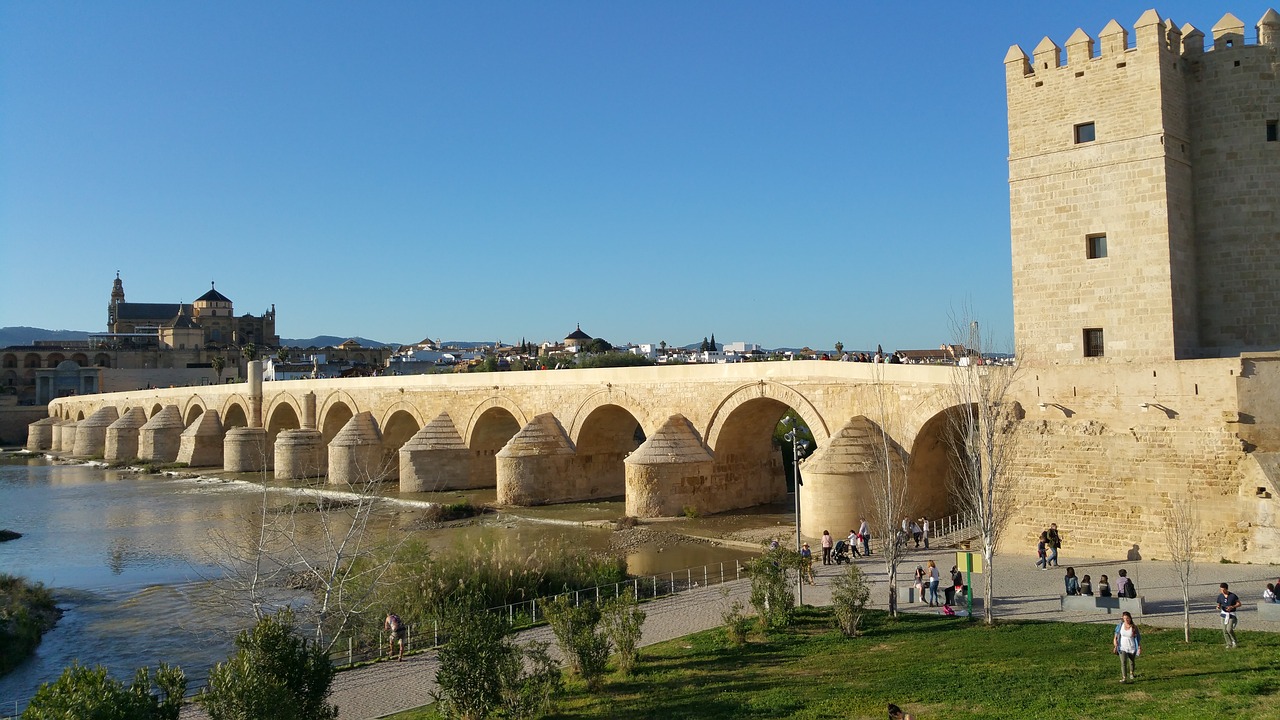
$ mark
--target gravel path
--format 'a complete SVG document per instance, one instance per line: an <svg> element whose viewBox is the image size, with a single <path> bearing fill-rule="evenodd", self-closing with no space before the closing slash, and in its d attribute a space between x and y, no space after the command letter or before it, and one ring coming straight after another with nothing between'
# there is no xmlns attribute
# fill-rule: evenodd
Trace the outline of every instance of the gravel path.
<svg viewBox="0 0 1280 720"><path fill-rule="evenodd" d="M1180 628L1182 621L1182 594L1175 567L1165 562L1088 559L1065 556L1061 567L1042 570L1034 566L1032 557L996 557L996 615L1001 618L1100 623L1110 626L1118 621L1118 616L1101 613L1063 613L1059 608L1066 565L1074 565L1077 575L1091 574L1095 582L1102 573L1114 580L1120 568L1126 568L1145 600L1147 614L1137 620L1141 624ZM430 703L437 663L435 652L409 656L404 662L383 662L338 674L331 699L339 706L341 720L375 718ZM721 625L722 613L737 599L748 606L749 582L745 579L696 589L668 599L646 604L643 645L650 645ZM1260 620L1255 607L1266 583L1278 580L1280 565L1196 564L1192 582L1192 622L1195 627L1217 628L1218 616L1213 605L1219 582L1228 581L1244 602L1238 629L1280 632L1280 623ZM900 587L909 584L914 566L935 559L945 578L955 559L954 550L913 551L899 567ZM830 582L839 566L824 566L816 565L817 585L804 587L804 603L821 606L830 604ZM872 598L875 607L884 608L887 593L884 567L875 556L858 562L875 583ZM521 633L521 638L551 641L549 629L540 628ZM906 612L940 612L935 608L919 604L903 606ZM975 593L980 593L981 579L974 575ZM183 718L200 718L197 712L187 712ZM975 613L980 612L980 598L975 597Z"/></svg>

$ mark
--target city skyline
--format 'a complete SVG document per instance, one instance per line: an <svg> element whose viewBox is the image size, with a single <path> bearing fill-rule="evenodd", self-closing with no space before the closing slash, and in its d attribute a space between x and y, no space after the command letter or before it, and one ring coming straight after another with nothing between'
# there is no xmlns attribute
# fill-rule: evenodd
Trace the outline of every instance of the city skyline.
<svg viewBox="0 0 1280 720"><path fill-rule="evenodd" d="M434 339L557 339L578 323L614 343L698 340L707 334L774 347L928 348L951 340L950 315L969 305L999 345L1012 346L1012 323L1003 56L1015 42L1028 52L1046 35L1062 46L1077 25L1093 36L1112 18L1128 29L1151 3L1086 3L1057 7L1012 7L995 13L927 2L908 18L887 7L732 5L443 4L174 6L151 3L101 8L57 3L0 6L0 83L0 233L12 267L0 295L0 325L99 331L116 269L122 272L130 302L190 302L215 282L242 315L279 307L281 336L354 335L398 344ZM1155 6L1162 16L1206 30L1232 11L1251 29L1268 4L1165 2Z"/></svg>

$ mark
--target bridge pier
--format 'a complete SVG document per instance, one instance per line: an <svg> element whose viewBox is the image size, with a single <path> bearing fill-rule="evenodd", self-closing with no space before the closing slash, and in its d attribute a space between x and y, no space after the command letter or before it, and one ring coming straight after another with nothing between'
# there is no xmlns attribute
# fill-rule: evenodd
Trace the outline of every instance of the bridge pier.
<svg viewBox="0 0 1280 720"><path fill-rule="evenodd" d="M118 420L110 425L106 431L103 456L107 462L129 461L137 459L139 455L139 444L140 428L145 424L147 419L143 410L139 407L130 407Z"/></svg>
<svg viewBox="0 0 1280 720"><path fill-rule="evenodd" d="M281 431L277 436L274 446L274 478L278 480L286 480L322 477L327 473L327 457L321 433L316 429L300 428Z"/></svg>
<svg viewBox="0 0 1280 720"><path fill-rule="evenodd" d="M77 428L77 421L63 420L55 426L53 434L52 451L58 453L70 453L74 448L74 444Z"/></svg>
<svg viewBox="0 0 1280 720"><path fill-rule="evenodd" d="M366 411L354 415L330 442L328 448L328 484L361 486L371 482L378 482L386 478L387 468L384 458L381 433L371 413Z"/></svg>
<svg viewBox="0 0 1280 720"><path fill-rule="evenodd" d="M575 459L574 449L564 429L551 413L536 416L510 440L496 455L497 488L497 502L504 505L529 506L592 499Z"/></svg>
<svg viewBox="0 0 1280 720"><path fill-rule="evenodd" d="M138 455L139 459L155 463L174 463L177 459L181 441L181 435L186 428L177 405L168 405L149 419L140 429L139 451Z"/></svg>
<svg viewBox="0 0 1280 720"><path fill-rule="evenodd" d="M180 435L179 450L177 461L191 467L223 467L223 444L224 432L218 411L211 409L203 413Z"/></svg>
<svg viewBox="0 0 1280 720"><path fill-rule="evenodd" d="M52 449L54 427L60 421L54 417L46 417L28 425L28 437L26 449L35 452L48 451Z"/></svg>
<svg viewBox="0 0 1280 720"><path fill-rule="evenodd" d="M810 537L819 537L824 529L839 537L849 529L857 528L861 519L874 517L874 496L871 483L882 482L885 469L885 447L881 440L879 428L862 416L848 422L808 459L801 466L802 485L800 498L801 533ZM896 444L889 441L889 454L892 461L894 477L905 484L906 478L901 461L894 452Z"/></svg>
<svg viewBox="0 0 1280 720"><path fill-rule="evenodd" d="M484 486L476 483L472 470L472 457L447 412L443 412L419 430L399 450L400 492L421 492L472 488Z"/></svg>
<svg viewBox="0 0 1280 720"><path fill-rule="evenodd" d="M711 504L711 498L706 497L711 485L714 459L689 421L682 415L671 415L658 430L625 459L626 514L633 517L646 518L677 516L683 514L686 507L704 508Z"/></svg>
<svg viewBox="0 0 1280 720"><path fill-rule="evenodd" d="M119 418L119 411L113 406L108 405L101 407L80 423L77 429L75 444L71 454L78 457L98 457L104 454L105 439L107 428Z"/></svg>
<svg viewBox="0 0 1280 720"><path fill-rule="evenodd" d="M265 429L261 427L238 427L227 430L223 445L223 467L226 472L259 472L272 469L272 459Z"/></svg>

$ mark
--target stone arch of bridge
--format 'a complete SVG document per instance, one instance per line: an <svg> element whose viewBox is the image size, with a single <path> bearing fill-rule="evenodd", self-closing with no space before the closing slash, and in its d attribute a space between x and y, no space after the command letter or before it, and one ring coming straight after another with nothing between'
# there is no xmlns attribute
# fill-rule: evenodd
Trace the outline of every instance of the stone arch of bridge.
<svg viewBox="0 0 1280 720"><path fill-rule="evenodd" d="M149 413L147 413L148 418L152 417L159 413L163 410L163 404L156 402L151 408Z"/></svg>
<svg viewBox="0 0 1280 720"><path fill-rule="evenodd" d="M296 399L289 393L280 393L271 398L264 408L265 425L269 442L274 443L276 437L282 430L297 429L301 427L302 410Z"/></svg>
<svg viewBox="0 0 1280 720"><path fill-rule="evenodd" d="M655 429L646 412L646 405L624 391L610 387L594 393L581 402L575 410L566 431L570 439L577 447L588 419L600 408L612 407L629 414L640 427L645 437Z"/></svg>
<svg viewBox="0 0 1280 720"><path fill-rule="evenodd" d="M784 407L773 420L774 425L788 408L794 411L808 427L817 444L822 445L829 441L831 431L822 415L808 398L793 388L779 383L762 380L755 383L740 386L729 393L714 410L703 435L707 445L717 453L721 435L734 412L747 403L763 399L772 400Z"/></svg>
<svg viewBox="0 0 1280 720"><path fill-rule="evenodd" d="M495 413L490 411L505 411L505 415L511 418L517 425L517 431L529 423L528 417L515 402L508 398L498 395L493 395L477 404L473 410L462 433L463 441L468 447L475 448L477 429L488 431L485 426L490 425L494 419L502 417L502 412Z"/></svg>
<svg viewBox="0 0 1280 720"><path fill-rule="evenodd" d="M633 411L621 405L610 403L599 403L580 420L575 422L578 437L572 438L576 455L575 459L590 487L595 488L594 495L598 497L623 496L626 492L626 474L625 459L641 445L647 437L642 424Z"/></svg>
<svg viewBox="0 0 1280 720"><path fill-rule="evenodd" d="M951 421L952 413L959 408L952 407L941 410L923 422L912 443L908 457L907 472L910 505L916 514L931 518L943 517L954 513L956 509L951 490L956 471L952 459L963 441L957 427Z"/></svg>
<svg viewBox="0 0 1280 720"><path fill-rule="evenodd" d="M248 402L242 395L236 394L226 399L223 404L221 412L224 429L228 429L249 426L248 417Z"/></svg>
<svg viewBox="0 0 1280 720"><path fill-rule="evenodd" d="M341 390L334 390L321 398L317 398L317 423L319 428L325 428L330 414L335 409L344 414L345 418L341 420L342 424L337 427L337 431L361 409L359 403L348 392ZM325 435L326 442L332 439L332 435Z"/></svg>
<svg viewBox="0 0 1280 720"><path fill-rule="evenodd" d="M184 425L189 427L194 422L204 413L206 409L204 400L197 394L189 398L182 409L182 415L184 419Z"/></svg>
<svg viewBox="0 0 1280 720"><path fill-rule="evenodd" d="M82 421L85 419L86 415L83 409L79 409L76 413L74 418L76 422Z"/></svg>
<svg viewBox="0 0 1280 720"><path fill-rule="evenodd" d="M399 459L399 451L403 445L417 433L423 425L417 414L416 409L406 403L401 402L390 408L378 424L381 432L385 467L389 469L389 478L400 479Z"/></svg>
<svg viewBox="0 0 1280 720"><path fill-rule="evenodd" d="M349 405L343 399L335 399L331 402L327 402L324 414L319 416L318 425L324 444L327 445L346 425L355 415L356 411L354 403Z"/></svg>

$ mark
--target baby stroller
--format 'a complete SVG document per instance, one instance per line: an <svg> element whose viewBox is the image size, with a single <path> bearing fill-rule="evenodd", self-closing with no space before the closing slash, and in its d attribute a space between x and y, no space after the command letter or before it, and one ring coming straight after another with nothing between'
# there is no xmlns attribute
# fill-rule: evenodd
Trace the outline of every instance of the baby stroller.
<svg viewBox="0 0 1280 720"><path fill-rule="evenodd" d="M837 565L848 563L852 563L852 558L849 546L846 540L839 540L835 545L833 555Z"/></svg>

